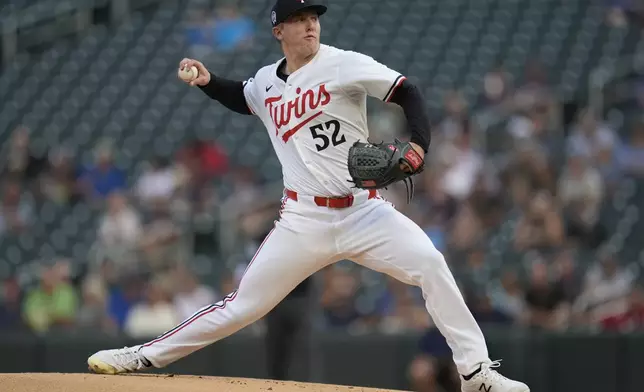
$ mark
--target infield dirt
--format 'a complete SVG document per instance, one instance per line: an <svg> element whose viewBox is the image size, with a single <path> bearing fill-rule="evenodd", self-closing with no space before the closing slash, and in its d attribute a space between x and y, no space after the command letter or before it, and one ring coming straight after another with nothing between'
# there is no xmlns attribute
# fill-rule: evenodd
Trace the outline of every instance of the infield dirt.
<svg viewBox="0 0 644 392"><path fill-rule="evenodd" d="M18 373L14 374L0 374L0 391L5 392L151 392L178 392L182 391L197 392L236 392L259 391L284 392L301 392L305 391L320 392L394 392L389 390L337 385L275 381L271 380L177 375L139 374L113 376L89 374L39 373Z"/></svg>

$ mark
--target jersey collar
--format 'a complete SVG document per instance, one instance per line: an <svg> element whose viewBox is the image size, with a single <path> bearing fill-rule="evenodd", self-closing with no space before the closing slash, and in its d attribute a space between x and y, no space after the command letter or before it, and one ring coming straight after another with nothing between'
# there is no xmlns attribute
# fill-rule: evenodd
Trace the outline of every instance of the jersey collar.
<svg viewBox="0 0 644 392"><path fill-rule="evenodd" d="M303 69L315 62L319 57L321 52L327 48L327 45L321 44L320 43L320 47L318 51L315 56L311 59L311 61L304 66L289 76L289 77L293 75L297 74ZM285 82L280 78L278 73L280 67L282 63L286 61L285 55L284 57L283 55L275 64L274 77L279 81L283 83Z"/></svg>

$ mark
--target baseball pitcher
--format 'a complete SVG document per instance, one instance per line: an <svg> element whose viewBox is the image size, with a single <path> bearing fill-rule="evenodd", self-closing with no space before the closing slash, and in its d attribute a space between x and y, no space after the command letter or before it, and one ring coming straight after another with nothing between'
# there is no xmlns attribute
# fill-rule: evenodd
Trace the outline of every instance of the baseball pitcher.
<svg viewBox="0 0 644 392"><path fill-rule="evenodd" d="M430 143L429 120L421 93L405 76L365 55L320 44L320 17L328 9L312 0L277 0L270 15L273 36L279 41L284 57L275 63L265 66L245 81L228 80L210 73L202 63L193 59L183 59L179 65L181 70L196 68L196 75L186 81L229 109L242 115L254 115L264 124L283 170L284 194L279 218L251 261L237 289L218 302L201 309L182 323L151 341L132 347L100 351L87 359L90 369L98 373L112 374L140 371L153 366L160 368L230 335L264 316L304 279L330 264L347 259L422 289L428 311L451 349L464 392L529 392L528 386L500 375L495 369L500 362L490 360L483 334L467 307L444 258L421 228L380 197L378 190L396 182L406 182L409 198L413 193L412 176L422 171ZM403 109L411 141L369 144L366 110L367 96L398 104Z"/></svg>

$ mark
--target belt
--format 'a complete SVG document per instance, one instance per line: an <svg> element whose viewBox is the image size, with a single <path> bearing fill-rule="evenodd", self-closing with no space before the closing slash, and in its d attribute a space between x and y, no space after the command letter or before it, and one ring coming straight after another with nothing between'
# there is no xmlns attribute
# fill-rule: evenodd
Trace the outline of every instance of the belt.
<svg viewBox="0 0 644 392"><path fill-rule="evenodd" d="M316 205L321 207L336 208L346 208L352 206L354 203L355 198L354 195L347 195L349 196L337 197L322 197L318 196L310 197ZM301 200L306 196L298 196L298 193L289 189L285 189L285 193L286 197L295 201ZM376 198L378 194L376 190L369 190L367 199L371 199Z"/></svg>

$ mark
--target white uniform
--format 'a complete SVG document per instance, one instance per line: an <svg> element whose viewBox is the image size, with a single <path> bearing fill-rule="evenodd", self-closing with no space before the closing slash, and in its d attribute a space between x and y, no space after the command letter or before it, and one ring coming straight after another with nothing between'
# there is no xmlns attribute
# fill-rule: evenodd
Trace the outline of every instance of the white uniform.
<svg viewBox="0 0 644 392"><path fill-rule="evenodd" d="M304 279L322 268L340 260L349 259L368 268L388 274L406 283L421 286L428 311L451 347L460 374L471 374L482 362L489 362L485 341L480 329L467 308L443 256L419 227L374 192L352 189L347 168L348 149L356 140L367 140L366 95L387 101L404 79L402 75L362 54L321 45L320 50L310 62L289 76L286 83L277 76L277 68L281 61L260 69L254 77L245 82L244 91L248 107L263 121L283 169L285 192L279 218L251 261L237 290L215 304L203 308L174 329L143 345L139 351L157 367L164 366L229 335L264 316ZM348 195L352 197L339 202L341 208L330 208L327 197L344 197Z"/></svg>

